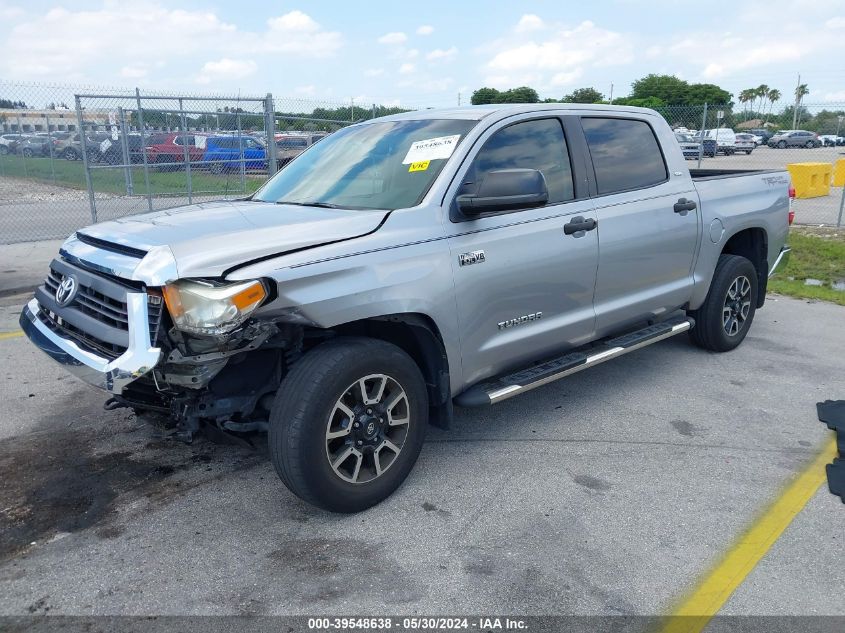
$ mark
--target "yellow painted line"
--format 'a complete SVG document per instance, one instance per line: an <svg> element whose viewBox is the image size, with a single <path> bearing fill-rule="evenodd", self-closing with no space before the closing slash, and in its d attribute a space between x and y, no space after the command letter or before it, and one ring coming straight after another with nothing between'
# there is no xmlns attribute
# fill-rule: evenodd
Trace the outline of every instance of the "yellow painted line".
<svg viewBox="0 0 845 633"><path fill-rule="evenodd" d="M19 330L18 331L8 332L0 332L0 340L4 340L19 337L24 335L23 331Z"/></svg>
<svg viewBox="0 0 845 633"><path fill-rule="evenodd" d="M817 491L826 478L825 466L838 454L835 438L828 442L816 458L751 525L716 565L666 620L662 633L700 633L769 550Z"/></svg>

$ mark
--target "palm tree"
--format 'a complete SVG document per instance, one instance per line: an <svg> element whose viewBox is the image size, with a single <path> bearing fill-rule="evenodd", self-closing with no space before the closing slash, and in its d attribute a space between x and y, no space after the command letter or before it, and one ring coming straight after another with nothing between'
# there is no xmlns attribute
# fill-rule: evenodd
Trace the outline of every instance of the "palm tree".
<svg viewBox="0 0 845 633"><path fill-rule="evenodd" d="M767 97L770 103L769 110L767 114L763 125L767 124L769 116L770 116L775 102L779 101L782 95L780 91L776 89L772 89L768 91Z"/></svg>
<svg viewBox="0 0 845 633"><path fill-rule="evenodd" d="M795 90L795 103L793 115L793 129L796 128L800 121L799 116L798 118L799 110L803 97L809 94L809 90L807 84L799 84Z"/></svg>
<svg viewBox="0 0 845 633"><path fill-rule="evenodd" d="M764 104L769 91L769 86L762 84L755 89L755 96L760 99L760 112L762 112L766 109Z"/></svg>
<svg viewBox="0 0 845 633"><path fill-rule="evenodd" d="M745 89L740 92L738 98L740 102L744 104L744 108L745 114L744 119L747 120L748 116L748 108L747 104L754 100L756 94L755 89L748 88L750 89Z"/></svg>

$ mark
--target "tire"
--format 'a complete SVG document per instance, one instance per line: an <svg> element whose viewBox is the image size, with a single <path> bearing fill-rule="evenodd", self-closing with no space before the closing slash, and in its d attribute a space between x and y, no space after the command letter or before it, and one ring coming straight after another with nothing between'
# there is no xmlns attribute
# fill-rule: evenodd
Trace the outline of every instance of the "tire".
<svg viewBox="0 0 845 633"><path fill-rule="evenodd" d="M270 415L269 448L272 462L281 480L298 497L326 510L343 513L359 512L384 500L401 485L417 460L426 433L428 404L425 382L415 362L403 351L394 345L374 339L341 337L320 345L309 352L293 366L278 390ZM369 405L365 402L364 393L372 397ZM359 380L369 378L363 390Z"/></svg>
<svg viewBox="0 0 845 633"><path fill-rule="evenodd" d="M808 141L805 145L806 148L811 149L815 148L815 143L812 141Z"/></svg>
<svg viewBox="0 0 845 633"><path fill-rule="evenodd" d="M29 148L24 148L21 152L22 156L26 158L32 158L33 156L33 150Z"/></svg>
<svg viewBox="0 0 845 633"><path fill-rule="evenodd" d="M224 170L224 164L219 162L213 162L209 168L210 172L214 174L222 174Z"/></svg>
<svg viewBox="0 0 845 633"><path fill-rule="evenodd" d="M62 154L63 158L69 161L79 160L79 155L77 151L72 148L66 148Z"/></svg>
<svg viewBox="0 0 845 633"><path fill-rule="evenodd" d="M746 155L751 155L752 151L753 150L748 150L744 153L746 153Z"/></svg>
<svg viewBox="0 0 845 633"><path fill-rule="evenodd" d="M9 154L9 150L7 146L3 145L0 145L0 155L7 155Z"/></svg>
<svg viewBox="0 0 845 633"><path fill-rule="evenodd" d="M786 149L787 145L788 144L784 141L781 141L777 143L777 147L780 149Z"/></svg>
<svg viewBox="0 0 845 633"><path fill-rule="evenodd" d="M695 319L696 325L690 332L690 338L697 346L716 352L730 351L738 346L744 339L752 323L756 310L758 286L756 269L749 259L734 255L721 255L718 261L707 297L700 308L688 313ZM735 295L737 299L732 301L731 295ZM730 310L729 316L724 310Z"/></svg>

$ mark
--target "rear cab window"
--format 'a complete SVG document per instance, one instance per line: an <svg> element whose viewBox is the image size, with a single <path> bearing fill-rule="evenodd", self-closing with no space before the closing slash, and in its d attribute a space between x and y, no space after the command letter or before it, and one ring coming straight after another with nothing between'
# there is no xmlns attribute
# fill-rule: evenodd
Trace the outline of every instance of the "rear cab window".
<svg viewBox="0 0 845 633"><path fill-rule="evenodd" d="M668 172L661 148L651 126L644 120L604 117L582 117L581 122L594 169L598 195L604 195L649 187L665 182L668 178Z"/></svg>

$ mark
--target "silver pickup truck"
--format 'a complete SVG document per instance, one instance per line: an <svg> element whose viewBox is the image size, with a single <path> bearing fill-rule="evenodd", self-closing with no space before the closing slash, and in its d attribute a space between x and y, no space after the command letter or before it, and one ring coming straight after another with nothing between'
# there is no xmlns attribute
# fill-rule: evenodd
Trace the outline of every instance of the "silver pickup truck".
<svg viewBox="0 0 845 633"><path fill-rule="evenodd" d="M31 341L74 374L111 394L105 406L166 415L177 437L187 441L202 429L238 435L268 431L271 459L284 485L303 499L335 512L356 512L382 501L402 483L418 458L428 423L448 428L455 406L487 406L687 330L696 345L721 353L739 346L764 300L768 276L784 260L791 213L790 181L784 171L690 171L670 126L654 111L630 107L537 104L487 106L406 113L349 126L306 150L248 199L193 205L99 224L77 231L63 245L45 281L22 312L20 323Z"/></svg>

